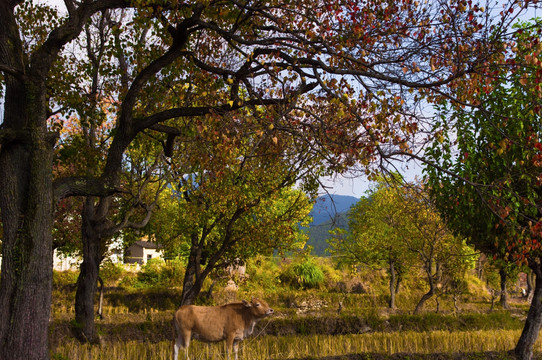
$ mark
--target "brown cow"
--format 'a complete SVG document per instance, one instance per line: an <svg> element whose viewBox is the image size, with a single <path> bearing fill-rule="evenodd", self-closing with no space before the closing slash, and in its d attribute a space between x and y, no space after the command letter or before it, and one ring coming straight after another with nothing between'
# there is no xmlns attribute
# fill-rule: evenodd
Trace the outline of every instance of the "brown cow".
<svg viewBox="0 0 542 360"><path fill-rule="evenodd" d="M173 359L177 360L179 349L184 348L187 360L188 358L188 349L191 338L206 342L218 342L226 339L226 348L228 360L232 347L235 355L235 360L238 360L238 345L241 340L252 334L255 325L257 321L274 313L265 301L254 298L250 302L245 301L238 303L232 303L221 306L212 306L212 307L188 305L182 306L176 312L173 319L175 330L175 338L173 344Z"/></svg>

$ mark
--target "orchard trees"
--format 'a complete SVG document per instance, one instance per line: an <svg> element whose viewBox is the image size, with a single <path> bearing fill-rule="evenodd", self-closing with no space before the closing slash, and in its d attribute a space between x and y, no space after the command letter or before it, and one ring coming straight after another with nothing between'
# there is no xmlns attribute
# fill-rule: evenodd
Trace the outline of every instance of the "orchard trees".
<svg viewBox="0 0 542 360"><path fill-rule="evenodd" d="M115 215L117 194L124 193L122 174L126 152L134 140L144 136L163 146L165 155L171 156L181 138L189 138L195 131L185 132L186 125L205 116L220 117L245 109L267 130L281 131L307 146L331 170L342 171L358 161L369 170L381 160L400 152L407 152L422 124L416 117L421 99L432 101L457 95L459 79L470 85L488 77L488 64L500 61L509 32L508 25L516 11L532 2L505 2L501 15L492 22L490 10L463 0L422 2L400 1L314 3L303 0L292 2L202 2L99 0L81 2L64 0L65 10L60 16L44 6L18 0L0 1L0 66L5 115L0 130L0 210L3 232L3 259L0 283L0 358L47 358L47 327L50 310L53 211L57 202L71 196L86 196L82 219L89 246L97 247L115 226L109 227ZM107 141L87 148L100 150L96 167L87 173L64 174L53 180L54 148L62 138L58 128L47 121L54 114L64 117L72 110L88 124L98 124L103 117L99 104L107 104L107 117L113 127ZM110 31L103 27L103 43L99 29L88 44L89 23L110 25ZM74 89L87 89L85 96L73 97ZM80 132L92 131L93 126L82 124ZM101 79L95 92L92 85L96 77ZM460 101L474 94L462 91ZM321 173L307 173L309 181ZM83 151L77 159L90 159ZM259 107L271 110L269 118ZM241 118L235 125L244 127Z"/></svg>
<svg viewBox="0 0 542 360"><path fill-rule="evenodd" d="M409 236L405 238L408 250L416 254L426 278L426 282L429 288L427 292L421 298L415 308L414 313L420 312L426 301L433 297L445 281L449 286L454 287L451 283L463 280L467 270L473 259L473 253L465 243L464 238L454 236L443 221L427 191L424 184L412 184L404 187L399 191L400 201L404 207L404 213L407 218L407 231Z"/></svg>
<svg viewBox="0 0 542 360"><path fill-rule="evenodd" d="M459 281L463 276L469 264L469 251L462 240L451 235L428 198L426 193L420 185L410 184L399 185L381 180L374 191L355 205L349 214L349 233L344 237L338 236L330 241L334 253L345 256L355 263L362 263L378 268L386 268L390 278L390 307L395 307L395 294L399 279L417 266L425 274L428 291L422 297L416 307L415 312L419 312L427 300L436 294L438 285L445 277Z"/></svg>
<svg viewBox="0 0 542 360"><path fill-rule="evenodd" d="M542 324L542 303L541 218L541 176L542 156L540 112L542 108L540 82L542 78L541 57L540 26L536 24L522 24L510 45L511 49L507 70L498 80L484 83L476 90L478 107L466 108L451 105L441 108L442 117L447 123L447 137L437 138L427 155L435 161L435 166L426 168L432 194L441 212L449 225L455 232L468 238L470 243L480 250L502 261L528 265L536 275L535 291L524 329L515 351L520 359L531 359L534 344Z"/></svg>

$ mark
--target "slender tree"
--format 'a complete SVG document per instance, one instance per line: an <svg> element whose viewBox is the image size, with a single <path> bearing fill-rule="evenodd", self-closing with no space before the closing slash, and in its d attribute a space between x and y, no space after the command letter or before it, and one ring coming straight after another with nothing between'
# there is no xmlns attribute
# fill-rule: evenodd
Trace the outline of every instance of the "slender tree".
<svg viewBox="0 0 542 360"><path fill-rule="evenodd" d="M365 264L377 269L386 269L389 277L389 300L388 304L390 308L396 308L396 291L400 278L406 276L412 263L416 261L415 254L407 250L405 237L409 236L403 227L405 218L402 205L397 200L397 192L383 180L369 193L367 198L363 198L350 209L348 216L348 231L340 229L334 231L334 236L329 242L331 246L331 252L348 258L350 262L357 264Z"/></svg>
<svg viewBox="0 0 542 360"><path fill-rule="evenodd" d="M297 142L288 135L249 119L243 120L243 128L234 124L240 119L218 117L213 120L209 118L202 123L195 121L194 128L200 128L192 141L179 141L171 163L183 165L177 169L178 183L174 188L174 209L165 230L157 218L157 226L150 226L149 230L162 239L166 249L180 249L172 255L182 255L188 260L181 298L181 304L192 304L200 292L205 279L214 271L248 259L260 253L270 254L274 251L284 251L300 245L298 225L306 221L310 207L310 199L303 191L291 189L304 175L318 166L319 158L301 148L306 145ZM284 119L274 122L278 128ZM307 190L314 192L315 188L310 186ZM215 136L218 128L221 136ZM213 121L218 122L210 127Z"/></svg>

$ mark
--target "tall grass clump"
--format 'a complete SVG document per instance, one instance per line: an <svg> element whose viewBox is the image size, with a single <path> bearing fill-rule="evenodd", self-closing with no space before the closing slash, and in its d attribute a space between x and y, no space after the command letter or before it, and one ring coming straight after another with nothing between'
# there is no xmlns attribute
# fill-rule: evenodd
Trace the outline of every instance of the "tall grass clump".
<svg viewBox="0 0 542 360"><path fill-rule="evenodd" d="M324 273L321 267L310 257L304 257L301 261L290 264L285 267L280 275L281 281L294 287L305 289L310 288L319 288L324 282Z"/></svg>

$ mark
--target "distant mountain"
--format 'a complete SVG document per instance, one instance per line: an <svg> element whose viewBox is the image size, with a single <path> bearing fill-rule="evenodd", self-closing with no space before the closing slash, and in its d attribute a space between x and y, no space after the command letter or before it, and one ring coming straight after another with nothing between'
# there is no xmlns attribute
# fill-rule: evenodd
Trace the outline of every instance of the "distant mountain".
<svg viewBox="0 0 542 360"><path fill-rule="evenodd" d="M318 198L310 214L313 218L313 222L309 225L313 226L321 224L326 222L333 221L337 214L348 212L349 208L360 200L354 196L336 195L325 195Z"/></svg>
<svg viewBox="0 0 542 360"><path fill-rule="evenodd" d="M330 238L329 231L337 227L347 229L348 225L347 213L351 206L358 202L359 199L351 196L335 195L327 195L318 198L310 214L313 218L313 222L309 226L308 231L309 239L306 244L313 247L312 254L320 256L328 255L325 251L328 247L326 240Z"/></svg>

